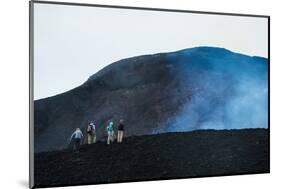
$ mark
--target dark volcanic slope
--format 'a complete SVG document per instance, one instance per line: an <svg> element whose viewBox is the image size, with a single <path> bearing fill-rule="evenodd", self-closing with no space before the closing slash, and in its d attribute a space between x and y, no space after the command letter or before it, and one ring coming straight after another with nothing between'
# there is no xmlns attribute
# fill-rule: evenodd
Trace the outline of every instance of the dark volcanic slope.
<svg viewBox="0 0 281 189"><path fill-rule="evenodd" d="M109 145L100 142L96 144L83 146L79 154L75 154L68 150L53 152L46 152L35 154L35 186L40 187L49 186L72 185L102 183L160 179L225 175L253 173L265 173L269 172L269 162L268 133L267 129L249 129L245 130L229 130L213 131L215 130L196 131L184 133L168 133L156 135L132 137L126 138L125 142L121 144L116 143Z"/></svg>
<svg viewBox="0 0 281 189"><path fill-rule="evenodd" d="M52 97L35 101L34 106L34 119L35 152L66 148L67 140L76 127L80 127L84 131L89 120L95 120L97 125L97 136L99 140L105 137L105 123L110 119L116 123L120 118L125 119L126 129L125 136L159 133L162 132L187 131L201 129L262 128L267 128L267 59L259 57L252 57L232 52L221 48L199 47L176 52L142 56L121 60L110 65L92 76L82 85L68 92Z"/></svg>

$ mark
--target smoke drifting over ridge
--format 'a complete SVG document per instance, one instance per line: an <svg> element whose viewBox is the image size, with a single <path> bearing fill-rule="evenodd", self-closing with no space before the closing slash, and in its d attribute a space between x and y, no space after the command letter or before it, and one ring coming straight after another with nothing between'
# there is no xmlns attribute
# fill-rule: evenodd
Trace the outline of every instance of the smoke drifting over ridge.
<svg viewBox="0 0 281 189"><path fill-rule="evenodd" d="M165 127L154 132L170 132L187 131L201 129L231 129L254 128L268 128L268 70L267 59L259 57L251 57L240 54L233 53L225 49L217 48L200 47L178 52L168 55L167 58L175 64L180 64L179 69L174 70L173 74L178 74L180 78L185 78L181 83L180 90L192 90L192 96L188 98L186 102L181 106L179 114L168 120Z"/></svg>

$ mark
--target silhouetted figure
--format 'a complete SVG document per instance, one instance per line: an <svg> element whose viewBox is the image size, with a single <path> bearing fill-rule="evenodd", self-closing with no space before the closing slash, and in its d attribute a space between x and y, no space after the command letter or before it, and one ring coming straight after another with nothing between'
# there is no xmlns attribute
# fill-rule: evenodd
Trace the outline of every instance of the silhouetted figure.
<svg viewBox="0 0 281 189"><path fill-rule="evenodd" d="M91 144L96 143L96 128L94 122L90 122L88 125L87 130L88 144Z"/></svg>
<svg viewBox="0 0 281 189"><path fill-rule="evenodd" d="M74 151L77 152L75 151L79 152L80 146L82 142L83 136L84 138L82 131L81 132L80 128L77 128L73 133L70 138L70 142L73 141L73 151Z"/></svg>
<svg viewBox="0 0 281 189"><path fill-rule="evenodd" d="M119 122L117 136L117 141L118 143L122 143L124 132L124 120L121 119Z"/></svg>

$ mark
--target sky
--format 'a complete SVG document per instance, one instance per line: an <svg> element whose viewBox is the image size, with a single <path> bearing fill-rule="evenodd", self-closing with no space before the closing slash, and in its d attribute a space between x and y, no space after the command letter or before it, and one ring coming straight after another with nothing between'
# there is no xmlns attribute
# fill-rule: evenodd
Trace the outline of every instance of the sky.
<svg viewBox="0 0 281 189"><path fill-rule="evenodd" d="M200 46L210 46L227 48L232 51L253 56L261 56L267 58L268 50L268 27L267 18L201 14L140 10L76 6L43 4L36 3L34 7L34 99L36 100L56 95L72 89L84 83L89 77L108 65L121 59L141 55L175 51Z"/></svg>

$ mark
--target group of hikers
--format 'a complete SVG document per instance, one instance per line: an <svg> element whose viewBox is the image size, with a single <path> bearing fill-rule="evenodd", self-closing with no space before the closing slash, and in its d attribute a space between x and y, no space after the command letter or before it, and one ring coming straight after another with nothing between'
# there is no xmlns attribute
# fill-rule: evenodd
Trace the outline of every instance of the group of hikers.
<svg viewBox="0 0 281 189"><path fill-rule="evenodd" d="M72 144L73 151L79 151L80 147L80 146L83 142L84 136L80 128L76 128L76 129L71 136L69 140L69 143ZM96 143L96 126L94 122L92 121L90 121L87 126L86 130L87 136L87 144L92 144ZM113 121L108 121L106 129L107 137L107 144L113 143L116 136L114 132L114 125ZM124 134L124 121L122 118L119 122L117 129L117 143L122 143Z"/></svg>

